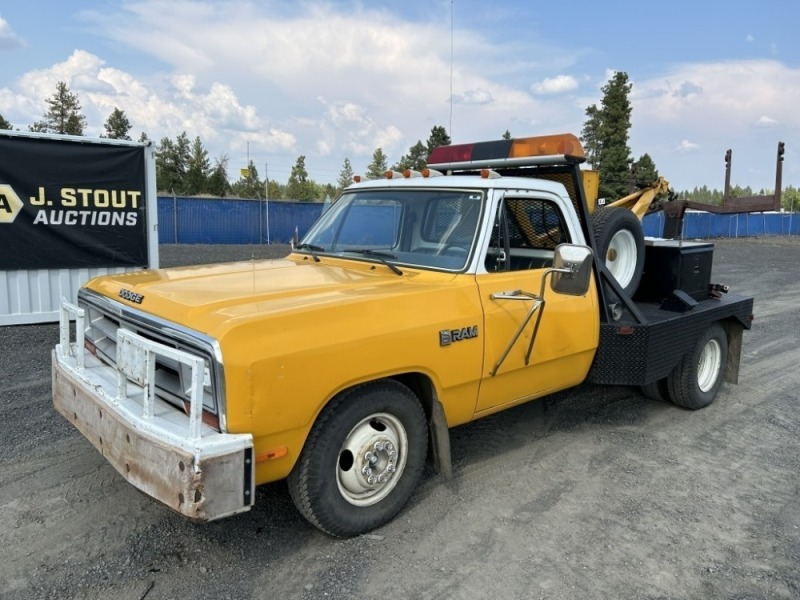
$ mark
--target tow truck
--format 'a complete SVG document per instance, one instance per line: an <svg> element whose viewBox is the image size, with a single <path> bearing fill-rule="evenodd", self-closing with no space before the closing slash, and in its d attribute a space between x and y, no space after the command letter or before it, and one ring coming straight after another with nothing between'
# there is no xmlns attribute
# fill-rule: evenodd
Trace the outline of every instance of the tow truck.
<svg viewBox="0 0 800 600"><path fill-rule="evenodd" d="M668 240L643 240L640 220L624 205L597 209L587 199L583 149L575 135L563 134L441 147L433 151L425 171L388 172L384 179L352 183L284 259L142 271L93 279L79 291L77 304L62 301L61 338L52 355L53 403L131 484L191 520L209 521L251 509L257 485L286 478L294 504L310 523L334 537L358 535L387 523L403 508L420 480L426 460L445 475L451 474L450 428L585 382L641 386L645 393L693 410L712 403L723 381L738 381L743 331L751 327L753 301L710 281L712 245Z"/></svg>

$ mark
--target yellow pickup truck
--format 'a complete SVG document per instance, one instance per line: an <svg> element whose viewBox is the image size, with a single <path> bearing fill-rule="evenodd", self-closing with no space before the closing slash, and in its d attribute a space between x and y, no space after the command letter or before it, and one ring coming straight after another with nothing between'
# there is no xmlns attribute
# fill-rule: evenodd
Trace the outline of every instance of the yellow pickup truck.
<svg viewBox="0 0 800 600"><path fill-rule="evenodd" d="M54 404L131 484L185 516L203 522L251 509L257 485L286 478L296 507L314 525L333 536L354 536L386 523L399 512L414 491L427 460L446 474L450 469L449 428L587 381L641 386L644 392L692 409L712 402L723 380L737 382L742 332L751 326L753 299L723 293L724 286L710 284L710 251L668 240L643 241L640 222L624 207L594 211L586 199L582 174L583 150L574 135L559 135L442 147L434 151L424 172L387 173L387 178L351 184L285 259L143 271L93 279L79 291L77 304L62 301L61 338L52 355ZM621 269L614 265L619 255L632 252ZM671 268L663 256L674 256L682 266Z"/></svg>

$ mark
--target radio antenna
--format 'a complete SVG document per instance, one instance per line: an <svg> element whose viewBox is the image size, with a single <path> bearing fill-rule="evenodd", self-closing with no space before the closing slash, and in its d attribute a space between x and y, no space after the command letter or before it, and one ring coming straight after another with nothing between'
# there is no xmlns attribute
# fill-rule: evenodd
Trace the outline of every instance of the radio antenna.
<svg viewBox="0 0 800 600"><path fill-rule="evenodd" d="M454 0L451 0L451 30L450 77L450 98L449 96L450 103L449 126L449 135L452 140L453 135L452 128L453 106L453 74L454 52Z"/></svg>

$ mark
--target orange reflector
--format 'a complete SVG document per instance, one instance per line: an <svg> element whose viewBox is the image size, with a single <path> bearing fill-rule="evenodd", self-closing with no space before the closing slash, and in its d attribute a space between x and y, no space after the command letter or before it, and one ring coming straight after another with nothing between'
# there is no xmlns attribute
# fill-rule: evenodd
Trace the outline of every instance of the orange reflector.
<svg viewBox="0 0 800 600"><path fill-rule="evenodd" d="M362 181L362 177L360 175L356 175L352 178L355 183L359 183Z"/></svg>
<svg viewBox="0 0 800 600"><path fill-rule="evenodd" d="M279 447L257 455L256 454L255 461L257 464L267 462L273 460L282 458L288 455L288 447Z"/></svg>

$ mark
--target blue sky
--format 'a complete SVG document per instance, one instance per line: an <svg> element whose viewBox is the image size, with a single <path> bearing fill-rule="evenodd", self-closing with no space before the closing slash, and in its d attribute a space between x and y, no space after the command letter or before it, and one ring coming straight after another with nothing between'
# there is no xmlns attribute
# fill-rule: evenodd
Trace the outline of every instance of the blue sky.
<svg viewBox="0 0 800 600"><path fill-rule="evenodd" d="M445 125L456 143L496 139L507 129L516 137L567 131L579 133L585 119L585 107L600 100L601 89L614 71L626 71L633 84L631 146L634 159L647 152L676 190L724 186L724 150L733 149L733 184L773 188L776 142L785 141L784 185L800 186L800 4L797 0L705 2L548 2L445 0L291 2L287 1L85 0L5 0L0 6L0 113L21 130L42 117L57 82L63 79L79 97L89 124L87 135L100 135L106 117L118 106L131 119L134 139L144 130L151 139L174 138L182 131L202 139L212 158L227 154L232 178L249 158L272 178L284 183L298 155L305 155L310 176L320 182L334 182L346 156L358 173L364 171L376 147L382 147L392 164L435 125Z"/></svg>

